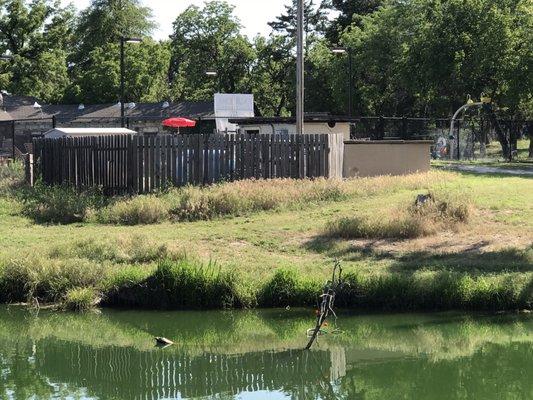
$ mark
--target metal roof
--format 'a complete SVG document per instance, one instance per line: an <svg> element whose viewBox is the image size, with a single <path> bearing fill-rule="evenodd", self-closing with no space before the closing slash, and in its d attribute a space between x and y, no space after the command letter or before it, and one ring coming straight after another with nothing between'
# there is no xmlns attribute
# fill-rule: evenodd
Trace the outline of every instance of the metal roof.
<svg viewBox="0 0 533 400"><path fill-rule="evenodd" d="M96 119L115 118L120 118L120 107L116 104L106 104L84 105L83 109L79 110L79 104L42 105L42 109L32 107L36 99L28 97L4 95L4 104L3 111L0 110L0 121L49 118L53 116L63 121L70 121L78 119L87 119L92 118ZM169 108L162 108L163 102L153 103L137 103L134 109L129 109L126 106L126 117L133 118L166 118L174 116L183 117L188 117L194 119L207 119L214 118L214 105L213 101L203 102L192 102L184 101L175 103L169 102Z"/></svg>

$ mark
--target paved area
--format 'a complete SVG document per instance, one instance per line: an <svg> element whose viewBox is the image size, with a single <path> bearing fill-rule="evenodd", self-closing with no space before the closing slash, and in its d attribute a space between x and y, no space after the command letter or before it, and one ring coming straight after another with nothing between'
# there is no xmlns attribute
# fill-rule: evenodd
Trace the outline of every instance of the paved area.
<svg viewBox="0 0 533 400"><path fill-rule="evenodd" d="M529 176L533 177L533 168L512 168L498 167L482 166L459 164L451 164L440 167L448 170L454 170L459 171L476 173L481 174L498 174L518 176Z"/></svg>

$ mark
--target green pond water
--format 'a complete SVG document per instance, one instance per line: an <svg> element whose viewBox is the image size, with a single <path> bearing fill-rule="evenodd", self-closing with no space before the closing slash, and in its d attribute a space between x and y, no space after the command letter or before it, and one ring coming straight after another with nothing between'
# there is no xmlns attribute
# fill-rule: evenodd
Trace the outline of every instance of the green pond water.
<svg viewBox="0 0 533 400"><path fill-rule="evenodd" d="M339 315L338 324L342 334L323 336L311 352L301 350L307 342L306 330L313 326L314 318L311 310L280 310L237 312L159 312L113 311L85 315L30 311L13 307L0 309L0 399L279 399L533 399L533 318L526 315L405 314L401 315ZM175 341L175 345L167 348L155 348L154 336L163 336Z"/></svg>

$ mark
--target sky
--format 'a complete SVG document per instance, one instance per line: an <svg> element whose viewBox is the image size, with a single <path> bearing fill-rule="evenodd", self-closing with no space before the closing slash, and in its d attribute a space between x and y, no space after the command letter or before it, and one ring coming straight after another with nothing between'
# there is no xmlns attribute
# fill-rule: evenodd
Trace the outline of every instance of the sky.
<svg viewBox="0 0 533 400"><path fill-rule="evenodd" d="M283 12L285 4L290 4L292 0L229 0L227 2L236 6L235 13L240 20L243 26L243 32L251 38L258 34L268 35L270 32L270 28L267 23ZM205 0L142 0L143 4L152 8L154 15L154 20L158 24L158 28L154 31L153 36L155 40L166 39L172 32L172 24L179 13L183 11L190 5L202 6ZM79 9L82 9L88 6L91 0L62 0L63 6L72 3Z"/></svg>

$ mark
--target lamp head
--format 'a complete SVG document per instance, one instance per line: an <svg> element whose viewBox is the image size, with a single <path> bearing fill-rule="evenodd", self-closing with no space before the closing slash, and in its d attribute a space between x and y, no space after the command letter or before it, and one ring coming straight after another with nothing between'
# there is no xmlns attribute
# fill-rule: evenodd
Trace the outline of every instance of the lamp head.
<svg viewBox="0 0 533 400"><path fill-rule="evenodd" d="M126 43L140 43L142 42L142 38L129 38L123 37L125 38L121 38L122 41Z"/></svg>
<svg viewBox="0 0 533 400"><path fill-rule="evenodd" d="M344 54L348 52L348 49L345 47L333 47L331 50L332 53L335 54Z"/></svg>

